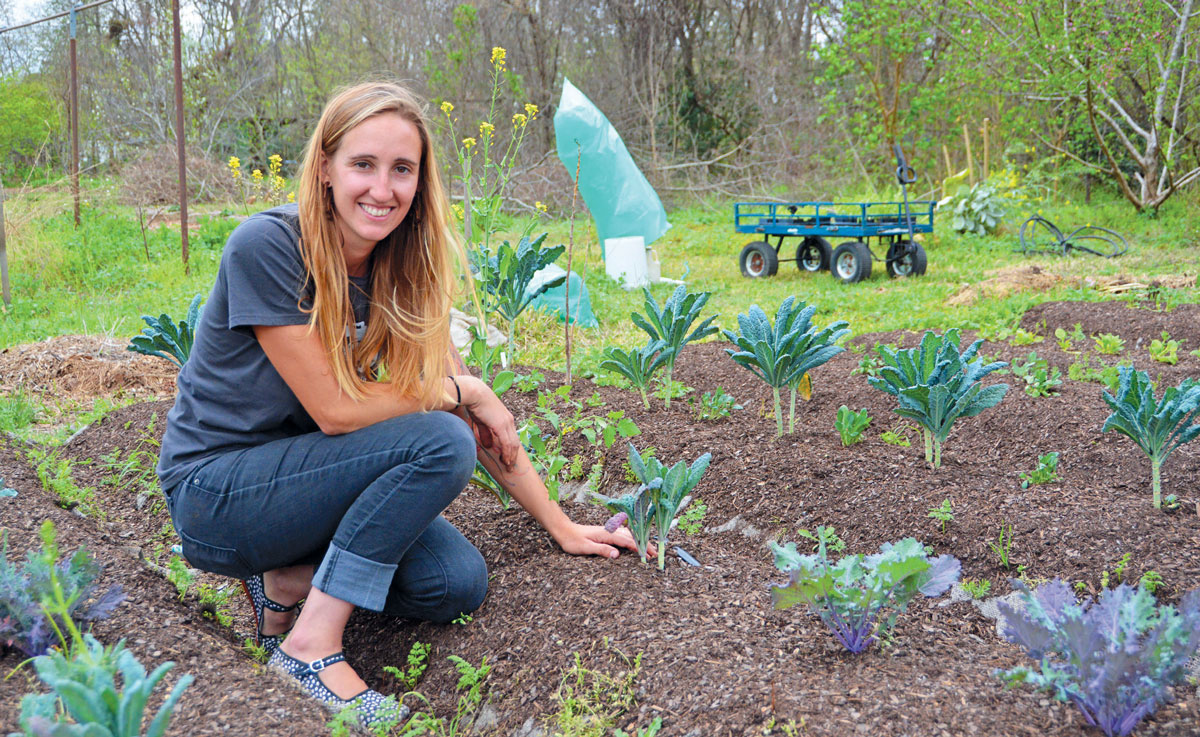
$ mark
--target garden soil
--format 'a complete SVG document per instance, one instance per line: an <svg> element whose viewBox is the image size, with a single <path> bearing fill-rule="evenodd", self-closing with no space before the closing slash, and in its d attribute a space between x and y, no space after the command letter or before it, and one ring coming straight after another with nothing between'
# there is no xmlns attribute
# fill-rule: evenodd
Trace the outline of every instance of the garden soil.
<svg viewBox="0 0 1200 737"><path fill-rule="evenodd" d="M656 398L647 412L635 393L577 380L572 396L581 403L596 391L606 404L588 414L621 410L641 428L638 447L652 446L666 463L713 453L712 464L695 492L709 510L699 533L672 537L702 565L690 568L671 552L664 572L626 552L615 560L569 557L522 510L503 510L490 495L470 488L445 513L479 547L491 570L489 597L468 622L439 626L357 612L347 633L346 656L371 685L388 694L402 691L383 666L403 666L413 642L432 643L430 667L416 688L442 717L455 713L457 676L447 656L490 664L487 705L474 733L501 735L555 734L554 714L591 703L603 719L631 732L661 716L664 736L784 735L787 724L803 735L1078 735L1087 732L1076 709L1024 688L1007 690L993 672L1029 662L971 602L948 597L916 600L884 643L857 656L842 651L820 622L802 609L773 610L768 586L781 580L765 542L797 539L797 530L833 525L851 552L874 552L881 543L911 536L962 561L964 578L991 580L993 595L1011 591L1010 577L1080 581L1092 593L1128 553L1127 582L1152 569L1163 576L1162 597L1174 601L1200 579L1200 442L1180 448L1163 466L1163 492L1180 495L1182 510L1170 516L1151 507L1148 462L1128 438L1099 430L1109 412L1098 384L1065 380L1057 396L1031 398L1012 375L988 377L1013 386L1000 406L957 424L936 471L924 463L920 435L892 413L893 400L851 373L864 353L849 350L813 372L814 396L796 407L796 432L776 440L769 390L712 343L685 348L675 371L694 399L721 386L745 407L722 420L696 421L694 403L677 399L668 412ZM160 498L115 482L114 461L154 446L171 401L161 400L118 409L77 436L60 451L76 462L75 481L95 489L106 519L83 518L52 503L15 440L0 448L0 475L20 496L0 501L11 557L33 547L42 520L54 519L66 550L85 545L104 565L103 584L121 586L130 598L93 631L106 643L123 637L144 663L177 662L168 681L185 672L198 677L181 701L169 734L323 734L326 715L238 647L252 626L244 599L233 600L233 627L221 627L154 570L174 541ZM1070 348L1091 355L1092 366L1125 358L1169 385L1200 374L1200 359L1185 352L1200 347L1200 308L1185 305L1167 313L1111 303L1046 303L1029 310L1021 325L1049 338L1033 345L984 344L984 354L1009 361L1035 351L1064 373L1080 356L1055 345L1054 328L1114 333L1126 339L1121 357L1095 356L1089 339ZM1193 735L1200 729L1200 699L1185 685L1137 731L1140 736ZM19 695L38 686L28 666L0 684L0 726L14 727ZM861 443L842 448L833 419L843 403L874 418ZM1022 490L1019 477L1049 451L1060 452L1060 480ZM604 458L601 489L612 496L627 489L620 442ZM1146 348L1164 330L1185 342L1175 366L1152 362ZM858 335L855 348L918 343L917 333ZM572 518L599 525L608 514L594 504L563 502ZM535 410L535 394L511 390L505 397L519 420ZM990 546L1012 525L1011 567L1004 569ZM951 499L955 517L943 531L928 511ZM886 444L880 434L890 428L908 436L909 448ZM593 451L573 436L567 455ZM6 674L21 662L9 652L0 661ZM546 391L563 378L547 371Z"/></svg>

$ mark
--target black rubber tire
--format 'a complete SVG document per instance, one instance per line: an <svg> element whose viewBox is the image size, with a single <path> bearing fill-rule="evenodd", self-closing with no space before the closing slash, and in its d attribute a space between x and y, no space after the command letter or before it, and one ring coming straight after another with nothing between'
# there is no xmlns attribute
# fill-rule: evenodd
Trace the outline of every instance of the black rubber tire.
<svg viewBox="0 0 1200 737"><path fill-rule="evenodd" d="M774 276L778 269L778 257L774 248L767 241L750 241L742 250L739 259L739 264L742 275L746 277L755 278Z"/></svg>
<svg viewBox="0 0 1200 737"><path fill-rule="evenodd" d="M854 283L868 279L871 273L872 256L868 247L863 241L851 241L839 245L834 252L831 263L831 273L846 283Z"/></svg>
<svg viewBox="0 0 1200 737"><path fill-rule="evenodd" d="M925 273L927 265L927 257L922 245L918 243L913 243L913 250L905 255L899 256L907 251L908 241L904 240L896 240L889 248L886 266L889 276L895 278L900 277L919 276Z"/></svg>
<svg viewBox="0 0 1200 737"><path fill-rule="evenodd" d="M828 270L832 255L832 247L825 238L817 236L808 236L798 245L796 253L796 265L799 270L805 272L815 272Z"/></svg>

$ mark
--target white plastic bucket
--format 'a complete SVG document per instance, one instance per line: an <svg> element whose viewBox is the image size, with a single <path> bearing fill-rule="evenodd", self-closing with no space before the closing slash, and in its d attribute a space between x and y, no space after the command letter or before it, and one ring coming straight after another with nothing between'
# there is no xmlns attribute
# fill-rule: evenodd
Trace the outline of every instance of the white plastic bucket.
<svg viewBox="0 0 1200 737"><path fill-rule="evenodd" d="M610 277L621 282L626 290L643 287L649 283L645 243L641 235L606 239L604 245L605 266L606 272Z"/></svg>

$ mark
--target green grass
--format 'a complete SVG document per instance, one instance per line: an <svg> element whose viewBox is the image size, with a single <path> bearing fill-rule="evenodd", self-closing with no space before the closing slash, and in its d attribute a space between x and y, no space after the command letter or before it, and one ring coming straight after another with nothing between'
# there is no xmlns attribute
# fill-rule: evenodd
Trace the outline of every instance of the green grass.
<svg viewBox="0 0 1200 737"><path fill-rule="evenodd" d="M846 319L855 334L887 330L961 327L993 331L1013 326L1028 306L1048 299L1101 300L1105 295L1093 289L1071 286L1071 279L1099 275L1126 275L1143 279L1196 271L1194 252L1200 240L1200 221L1193 192L1169 201L1155 220L1134 215L1127 204L1112 198L1087 207L1065 196L1042 204L1044 214L1065 230L1088 223L1113 228L1127 236L1132 251L1119 259L1046 256L1027 258L1014 251L1022 214L1012 213L999 234L986 237L954 234L943 222L925 243L929 264L925 277L890 281L881 263L874 264L872 278L855 285L843 284L826 273L802 273L790 262L781 263L777 277L747 280L740 275L736 256L751 237L732 232L732 202L686 208L669 214L673 227L655 244L665 277L680 278L687 270L690 289L713 291L706 313L719 312L718 326L735 330L737 314L756 302L770 314L790 294L818 306L817 322ZM120 341L140 332L142 314L182 316L192 295L211 289L224 237L236 221L228 217L208 220L192 238L191 273L185 276L180 260L177 228L160 228L149 234L150 261L146 260L141 233L131 208L116 206L113 184L94 180L85 192L84 227L74 230L66 191L17 195L4 205L10 222L9 253L14 295L13 305L0 313L0 347L71 333L107 334ZM573 366L577 374L595 369L606 346L635 347L646 339L627 317L642 306L641 290L626 292L605 276L592 221L582 218L576 219L574 268L583 275L600 328L573 330ZM1068 278L1049 292L1020 292L959 307L945 304L946 299L1004 268L1029 264ZM561 370L565 364L562 324L530 309L518 321L516 352L519 361ZM541 224L549 233L547 244L567 243L568 221L547 221ZM1194 288L1172 292L1171 303L1200 301L1200 292ZM651 290L660 303L675 288L661 283ZM794 256L795 239L784 244L784 256ZM193 210L214 211L222 206L198 205ZM524 222L516 217L513 232Z"/></svg>

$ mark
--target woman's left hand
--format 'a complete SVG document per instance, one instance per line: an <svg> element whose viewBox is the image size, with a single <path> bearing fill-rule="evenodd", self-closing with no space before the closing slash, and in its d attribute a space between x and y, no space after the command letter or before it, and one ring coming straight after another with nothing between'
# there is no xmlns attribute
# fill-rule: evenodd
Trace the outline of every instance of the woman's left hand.
<svg viewBox="0 0 1200 737"><path fill-rule="evenodd" d="M581 525L572 522L556 536L556 540L565 552L577 555L597 555L608 558L615 558L619 555L618 546L631 550L636 550L636 545L628 529L623 527L611 533L602 526Z"/></svg>

